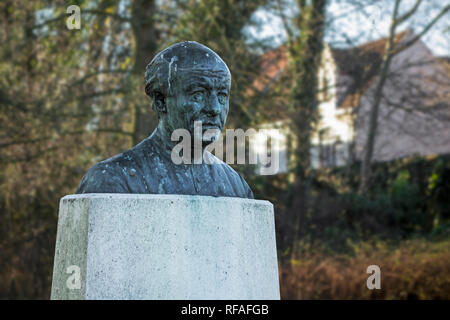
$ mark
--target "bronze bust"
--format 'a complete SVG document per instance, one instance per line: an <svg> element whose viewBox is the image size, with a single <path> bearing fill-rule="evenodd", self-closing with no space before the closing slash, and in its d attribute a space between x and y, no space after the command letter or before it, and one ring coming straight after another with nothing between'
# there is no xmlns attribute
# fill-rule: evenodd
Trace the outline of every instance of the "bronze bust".
<svg viewBox="0 0 450 320"><path fill-rule="evenodd" d="M173 132L178 129L184 129L194 136L194 122L202 122L202 130L215 129L219 132L223 130L229 109L229 96L231 81L231 74L226 64L214 51L197 42L187 41L172 45L156 55L146 68L145 77L145 91L153 99L153 109L158 113L159 121L158 126L151 135L129 150L92 166L83 178L76 193L135 193L196 195L253 198L253 193L243 178L227 164L217 158L205 149L212 141L205 139L201 141L202 155L208 162L175 164L171 158L171 153L177 142L171 140Z"/></svg>

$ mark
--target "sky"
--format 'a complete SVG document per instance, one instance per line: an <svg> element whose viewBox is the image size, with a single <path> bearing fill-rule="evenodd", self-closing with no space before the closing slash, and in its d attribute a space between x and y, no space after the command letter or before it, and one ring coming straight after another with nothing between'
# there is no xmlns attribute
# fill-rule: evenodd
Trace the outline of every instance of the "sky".
<svg viewBox="0 0 450 320"><path fill-rule="evenodd" d="M355 1L330 0L327 10L328 22L325 34L325 41L335 47L345 47L357 45L385 37L388 33L394 0L386 0L372 1L373 4L362 7L348 4ZM433 26L423 38L424 42L436 56L450 56L450 13L447 13ZM273 37L273 43L275 47L284 42L286 36L281 20L275 12L265 9L260 9L255 13L255 18L263 22L261 30L250 28L250 32L260 38ZM425 0L416 13L414 17L398 27L397 33L410 28L416 33L420 32L423 26L437 14L444 5L449 4L447 0ZM400 13L404 12L413 6L415 0L403 0L400 9ZM295 3L285 9L287 16L296 14ZM347 43L349 38L352 44Z"/></svg>

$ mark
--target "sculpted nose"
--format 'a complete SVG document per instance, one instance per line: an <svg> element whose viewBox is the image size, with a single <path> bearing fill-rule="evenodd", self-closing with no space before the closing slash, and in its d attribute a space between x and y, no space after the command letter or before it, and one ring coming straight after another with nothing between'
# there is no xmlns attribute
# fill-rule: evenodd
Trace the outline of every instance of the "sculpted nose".
<svg viewBox="0 0 450 320"><path fill-rule="evenodd" d="M222 106L216 93L211 93L210 98L208 102L207 108L206 112L210 115L212 116L216 116L219 115L222 109Z"/></svg>

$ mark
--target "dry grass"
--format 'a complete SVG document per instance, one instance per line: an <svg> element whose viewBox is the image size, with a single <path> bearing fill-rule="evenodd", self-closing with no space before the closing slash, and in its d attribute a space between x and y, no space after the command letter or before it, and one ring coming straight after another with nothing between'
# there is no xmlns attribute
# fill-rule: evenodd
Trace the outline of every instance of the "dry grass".
<svg viewBox="0 0 450 320"><path fill-rule="evenodd" d="M310 249L307 253L290 260L290 262L280 266L281 299L450 299L450 240L441 242L432 242L415 240L405 242L394 248L390 248L384 243L380 242L375 245L364 244L354 247L354 255L336 255L324 254L323 251ZM378 265L381 270L381 290L369 290L366 286L367 277L371 276L365 272L369 265Z"/></svg>

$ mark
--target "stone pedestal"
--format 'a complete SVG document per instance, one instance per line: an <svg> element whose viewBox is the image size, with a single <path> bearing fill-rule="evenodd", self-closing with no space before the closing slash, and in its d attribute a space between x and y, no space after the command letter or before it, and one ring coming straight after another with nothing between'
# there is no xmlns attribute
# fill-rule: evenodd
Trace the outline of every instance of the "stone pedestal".
<svg viewBox="0 0 450 320"><path fill-rule="evenodd" d="M273 207L269 201L235 198L175 195L108 194L67 195L61 199L58 226L51 299L280 299Z"/></svg>

